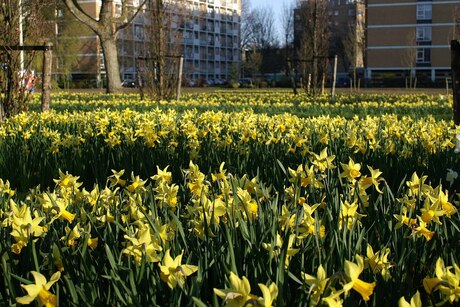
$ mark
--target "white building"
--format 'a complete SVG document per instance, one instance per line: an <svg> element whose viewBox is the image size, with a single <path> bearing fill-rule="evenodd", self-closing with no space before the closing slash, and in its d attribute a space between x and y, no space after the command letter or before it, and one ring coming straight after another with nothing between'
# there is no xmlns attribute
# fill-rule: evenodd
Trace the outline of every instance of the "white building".
<svg viewBox="0 0 460 307"><path fill-rule="evenodd" d="M191 80L228 80L232 71L238 71L240 60L240 32L241 0L187 0L186 7L179 9L183 10L184 20L173 24L173 28L180 33L180 42L184 60L184 77ZM136 59L146 56L148 45L145 25L148 21L145 12L139 15L130 27L122 31L118 37L120 66L122 74L122 78L127 79L134 78Z"/></svg>

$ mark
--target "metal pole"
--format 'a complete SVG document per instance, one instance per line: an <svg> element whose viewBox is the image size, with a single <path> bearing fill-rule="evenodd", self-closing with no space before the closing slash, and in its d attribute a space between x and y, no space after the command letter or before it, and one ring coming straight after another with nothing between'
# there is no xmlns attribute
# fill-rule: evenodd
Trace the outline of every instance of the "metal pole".
<svg viewBox="0 0 460 307"><path fill-rule="evenodd" d="M179 101L181 93L181 85L182 81L183 65L184 57L182 56L180 56L179 63L179 72L178 76L177 93L177 101Z"/></svg>
<svg viewBox="0 0 460 307"><path fill-rule="evenodd" d="M453 107L453 116L455 125L458 125L460 122L460 42L456 40L452 40L450 45L451 55L452 80L453 100L454 100Z"/></svg>
<svg viewBox="0 0 460 307"><path fill-rule="evenodd" d="M457 40L451 40L451 64L452 76L453 98L453 118L455 125L460 125L460 42Z"/></svg>
<svg viewBox="0 0 460 307"><path fill-rule="evenodd" d="M333 76L333 80L332 84L331 95L334 100L335 97L336 84L337 72L337 67L338 57L336 54L334 58Z"/></svg>
<svg viewBox="0 0 460 307"><path fill-rule="evenodd" d="M23 31L23 15L22 0L20 0L18 1L19 9L19 46L23 46L24 42ZM22 49L20 52L20 57L19 61L21 74L24 74L24 52Z"/></svg>
<svg viewBox="0 0 460 307"><path fill-rule="evenodd" d="M50 42L45 43L45 47L43 61L42 85L42 97L41 108L42 112L48 111L50 107L50 93L51 89L52 61L52 48L53 44Z"/></svg>

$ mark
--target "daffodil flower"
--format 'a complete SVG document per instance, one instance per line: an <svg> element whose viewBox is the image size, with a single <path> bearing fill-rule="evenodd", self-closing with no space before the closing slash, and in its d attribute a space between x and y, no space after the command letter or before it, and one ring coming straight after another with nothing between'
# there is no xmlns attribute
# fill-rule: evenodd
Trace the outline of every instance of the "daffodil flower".
<svg viewBox="0 0 460 307"><path fill-rule="evenodd" d="M223 299L226 306L231 306L235 307L240 306L247 306L247 301L255 300L255 296L250 293L251 289L250 284L247 278L243 276L241 280L235 273L231 272L229 278L230 283L230 287L225 289L218 289L214 288L214 293L218 296Z"/></svg>
<svg viewBox="0 0 460 307"><path fill-rule="evenodd" d="M366 261L366 265L367 263L375 274L380 272L385 281L388 281L391 276L389 270L393 265L388 261L388 256L390 252L390 248L385 248L380 254L381 250L374 253L372 246L369 243L367 247Z"/></svg>
<svg viewBox="0 0 460 307"><path fill-rule="evenodd" d="M131 237L125 234L124 238L130 241L128 246L122 250L122 253L133 256L136 262L139 264L145 254L147 262L156 262L160 261L157 252L162 250L161 246L159 245L158 241L152 241L152 237L151 235L149 226L142 226L142 227L137 234L137 237Z"/></svg>
<svg viewBox="0 0 460 307"><path fill-rule="evenodd" d="M423 306L420 298L420 294L418 290L411 299L410 302L410 303L406 301L404 297L401 297L399 301L398 302L398 306L401 307L421 307Z"/></svg>
<svg viewBox="0 0 460 307"><path fill-rule="evenodd" d="M369 187L373 185L375 188L379 193L383 193L379 188L379 181L382 180L378 177L383 173L378 170L379 169L374 170L372 167L368 166L369 172L370 170L371 176L369 177L362 177L360 181L360 184L363 189L367 189Z"/></svg>
<svg viewBox="0 0 460 307"><path fill-rule="evenodd" d="M436 277L428 277L424 278L423 283L426 292L430 294L435 291L439 291L441 294L445 302L449 302L452 304L460 301L460 268L455 262L453 266L445 267L444 262L442 258L438 258L436 264L435 273ZM454 272L451 272L453 268Z"/></svg>
<svg viewBox="0 0 460 307"><path fill-rule="evenodd" d="M301 272L301 276L304 282L310 287L309 292L311 294L310 301L311 299L311 304L316 306L319 302L322 296L325 292L327 283L329 282L329 278L327 276L326 272L321 264L320 264L317 270L316 277L303 272Z"/></svg>
<svg viewBox="0 0 460 307"><path fill-rule="evenodd" d="M53 284L57 282L60 278L61 274L59 271L53 274L48 282L44 276L40 273L35 271L31 271L35 281L35 284L25 285L20 286L25 289L28 295L16 298L16 303L26 305L31 303L36 299L40 305L44 305L48 307L57 306L57 297L52 293L49 290Z"/></svg>
<svg viewBox="0 0 460 307"><path fill-rule="evenodd" d="M374 282L370 283L362 281L359 276L362 272L364 268L364 261L362 256L356 255L356 263L346 260L345 263L345 275L351 280L343 286L344 291L347 292L352 289L353 289L359 293L365 301L368 301L373 293L376 283Z"/></svg>
<svg viewBox="0 0 460 307"><path fill-rule="evenodd" d="M160 268L160 276L163 281L166 282L171 289L175 288L178 284L181 288L185 282L185 278L196 272L198 270L198 266L185 264L181 264L182 260L183 252L174 259L170 256L170 250L168 249L165 253L164 257L161 264L159 264Z"/></svg>
<svg viewBox="0 0 460 307"><path fill-rule="evenodd" d="M341 164L343 171L340 175L340 177L345 178L347 178L350 182L354 182L354 181L357 177L361 176L360 170L361 168L361 164L359 163L355 163L352 158L349 158L349 163L347 164L341 163Z"/></svg>
<svg viewBox="0 0 460 307"><path fill-rule="evenodd" d="M257 302L259 306L268 307L272 307L273 305L273 301L277 298L278 292L278 288L275 283L271 283L268 288L265 284L263 284L259 283L258 285L261 291L263 296L258 298Z"/></svg>

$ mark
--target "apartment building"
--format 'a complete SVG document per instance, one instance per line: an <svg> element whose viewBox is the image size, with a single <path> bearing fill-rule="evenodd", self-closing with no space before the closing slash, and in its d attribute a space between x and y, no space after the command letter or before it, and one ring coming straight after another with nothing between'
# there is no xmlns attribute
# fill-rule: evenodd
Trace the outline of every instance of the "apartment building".
<svg viewBox="0 0 460 307"><path fill-rule="evenodd" d="M179 43L181 51L184 57L184 66L183 71L185 79L196 80L227 80L234 69L238 72L240 61L240 30L241 0L184 0L180 5L181 22L173 22L171 26L176 34L175 37L181 37ZM118 36L118 46L121 79L134 79L136 72L136 61L140 58L148 56L148 51L150 44L146 28L149 24L147 6L139 14L132 24L121 31ZM72 75L72 80L92 80L99 84L105 74L105 68L101 45L97 36L86 27L82 27L82 31L78 38L81 43L78 64L73 66ZM93 17L98 15L101 7L101 0L78 0L79 4L87 14ZM113 0L113 15L118 17L121 13L121 0ZM138 7L140 0L134 0L131 4Z"/></svg>
<svg viewBox="0 0 460 307"><path fill-rule="evenodd" d="M181 37L179 42L184 58L183 74L186 79L198 81L202 80L215 81L228 80L232 72L239 69L241 51L240 46L240 32L241 0L189 0L184 1L186 8L181 7L181 18L176 22L170 23L176 38ZM146 56L146 51L148 46L146 28L148 22L145 12L139 15L130 27L121 32L118 38L120 63L122 78L132 78L135 73L137 58Z"/></svg>
<svg viewBox="0 0 460 307"><path fill-rule="evenodd" d="M338 71L345 73L349 72L354 68L361 68L364 66L365 26L366 17L365 0L316 0L319 1L326 1L328 6L327 11L327 18L329 34L328 54L322 56L327 56L338 55ZM301 46L301 42L302 36L305 32L305 22L306 10L314 7L313 0L300 0L298 6L294 11L294 47L297 51Z"/></svg>
<svg viewBox="0 0 460 307"><path fill-rule="evenodd" d="M411 75L421 80L427 80L433 82L441 80L450 75L450 41L458 35L457 25L456 21L460 13L460 1L454 0L434 0L430 1L402 0L367 0L367 25L366 72L368 80L373 80L385 78L406 78Z"/></svg>

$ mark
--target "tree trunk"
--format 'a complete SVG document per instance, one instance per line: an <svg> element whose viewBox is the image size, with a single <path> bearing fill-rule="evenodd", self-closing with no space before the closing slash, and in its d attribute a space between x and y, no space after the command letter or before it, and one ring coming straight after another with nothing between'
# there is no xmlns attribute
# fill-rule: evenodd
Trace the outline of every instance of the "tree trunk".
<svg viewBox="0 0 460 307"><path fill-rule="evenodd" d="M121 85L120 71L119 67L118 56L116 41L115 37L108 38L104 38L100 37L101 45L102 45L105 63L106 75L107 82L106 93L113 93L121 90L122 86Z"/></svg>

